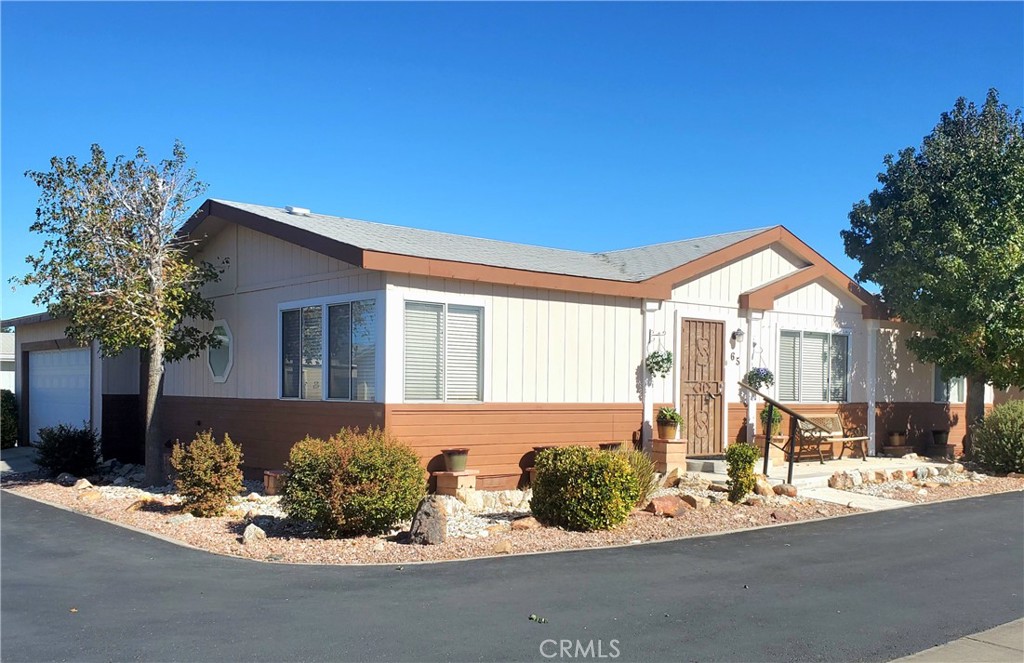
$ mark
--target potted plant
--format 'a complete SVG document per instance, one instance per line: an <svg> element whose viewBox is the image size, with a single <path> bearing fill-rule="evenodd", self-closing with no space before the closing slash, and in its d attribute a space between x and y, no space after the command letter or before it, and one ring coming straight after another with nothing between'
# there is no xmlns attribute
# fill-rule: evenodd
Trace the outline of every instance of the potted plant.
<svg viewBox="0 0 1024 663"><path fill-rule="evenodd" d="M466 470L469 449L463 448L457 448L453 449L443 449L442 452L445 462L446 471L451 472L461 472Z"/></svg>
<svg viewBox="0 0 1024 663"><path fill-rule="evenodd" d="M777 408L772 408L772 419L771 424L769 427L768 414L769 410L766 406L761 412L759 416L765 435L769 438L780 431L782 419L782 412Z"/></svg>
<svg viewBox="0 0 1024 663"><path fill-rule="evenodd" d="M940 430L932 430L933 444L936 446L944 446L948 444L948 440L950 431L947 429Z"/></svg>
<svg viewBox="0 0 1024 663"><path fill-rule="evenodd" d="M673 407L661 407L657 415L658 438L663 439L677 439L679 434L679 428L682 421L682 417L678 411Z"/></svg>
<svg viewBox="0 0 1024 663"><path fill-rule="evenodd" d="M671 352L666 350L660 350L649 353L645 360L645 366L647 370L651 375L662 378L666 377L672 369L673 363L673 356Z"/></svg>
<svg viewBox="0 0 1024 663"><path fill-rule="evenodd" d="M764 387L772 387L775 381L773 373L768 368L754 368L746 373L743 380L746 384L758 391L762 391Z"/></svg>

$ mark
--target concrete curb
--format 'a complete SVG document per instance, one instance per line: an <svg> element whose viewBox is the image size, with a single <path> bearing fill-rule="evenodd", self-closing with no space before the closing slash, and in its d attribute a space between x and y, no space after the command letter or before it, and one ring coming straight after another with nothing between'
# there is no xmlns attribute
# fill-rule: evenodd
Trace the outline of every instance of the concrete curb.
<svg viewBox="0 0 1024 663"><path fill-rule="evenodd" d="M960 663L966 661L978 663L1018 663L1024 659L1024 618L941 645L896 660L892 663Z"/></svg>

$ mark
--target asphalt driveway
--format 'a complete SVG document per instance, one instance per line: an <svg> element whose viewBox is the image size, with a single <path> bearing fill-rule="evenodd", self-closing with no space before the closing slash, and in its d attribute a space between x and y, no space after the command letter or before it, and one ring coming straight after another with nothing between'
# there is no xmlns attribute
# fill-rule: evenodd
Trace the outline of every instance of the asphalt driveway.
<svg viewBox="0 0 1024 663"><path fill-rule="evenodd" d="M888 660L1024 617L1024 494L1015 493L874 513L829 521L637 547L403 567L322 567L271 565L198 552L2 492L0 503L0 649L4 661L402 660L557 660L588 658L700 661ZM530 613L545 617L549 623L530 622ZM568 657L557 642L571 641Z"/></svg>

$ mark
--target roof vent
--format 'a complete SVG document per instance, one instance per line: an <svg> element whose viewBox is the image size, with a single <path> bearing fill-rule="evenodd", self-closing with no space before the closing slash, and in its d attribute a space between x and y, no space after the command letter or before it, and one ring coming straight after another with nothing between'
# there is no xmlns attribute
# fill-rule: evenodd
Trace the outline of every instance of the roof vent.
<svg viewBox="0 0 1024 663"><path fill-rule="evenodd" d="M305 216L309 216L311 212L308 208L297 207L293 206L286 206L285 209L288 213L295 215Z"/></svg>

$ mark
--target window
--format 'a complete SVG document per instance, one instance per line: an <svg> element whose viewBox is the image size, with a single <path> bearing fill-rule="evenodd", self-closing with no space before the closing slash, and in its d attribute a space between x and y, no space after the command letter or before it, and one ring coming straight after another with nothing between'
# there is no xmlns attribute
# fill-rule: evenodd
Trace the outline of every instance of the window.
<svg viewBox="0 0 1024 663"><path fill-rule="evenodd" d="M408 400L483 401L482 375L483 308L477 307L420 302L407 302L405 308L404 344L405 348L404 379L404 396Z"/></svg>
<svg viewBox="0 0 1024 663"><path fill-rule="evenodd" d="M281 397L311 400L331 399L369 401L376 400L376 308L374 299L333 304L308 306L281 312ZM323 362L326 336L327 362Z"/></svg>
<svg viewBox="0 0 1024 663"><path fill-rule="evenodd" d="M215 321L212 333L219 343L216 347L211 345L207 350L208 358L208 363L214 383L222 383L226 381L232 367L233 359L232 335L226 321Z"/></svg>
<svg viewBox="0 0 1024 663"><path fill-rule="evenodd" d="M847 380L849 369L848 335L817 332L782 331L780 336L778 376L778 396L781 401L801 402L847 401Z"/></svg>
<svg viewBox="0 0 1024 663"><path fill-rule="evenodd" d="M940 367L934 366L934 402L965 403L966 391L966 377L961 377L948 379L944 379L943 373Z"/></svg>

